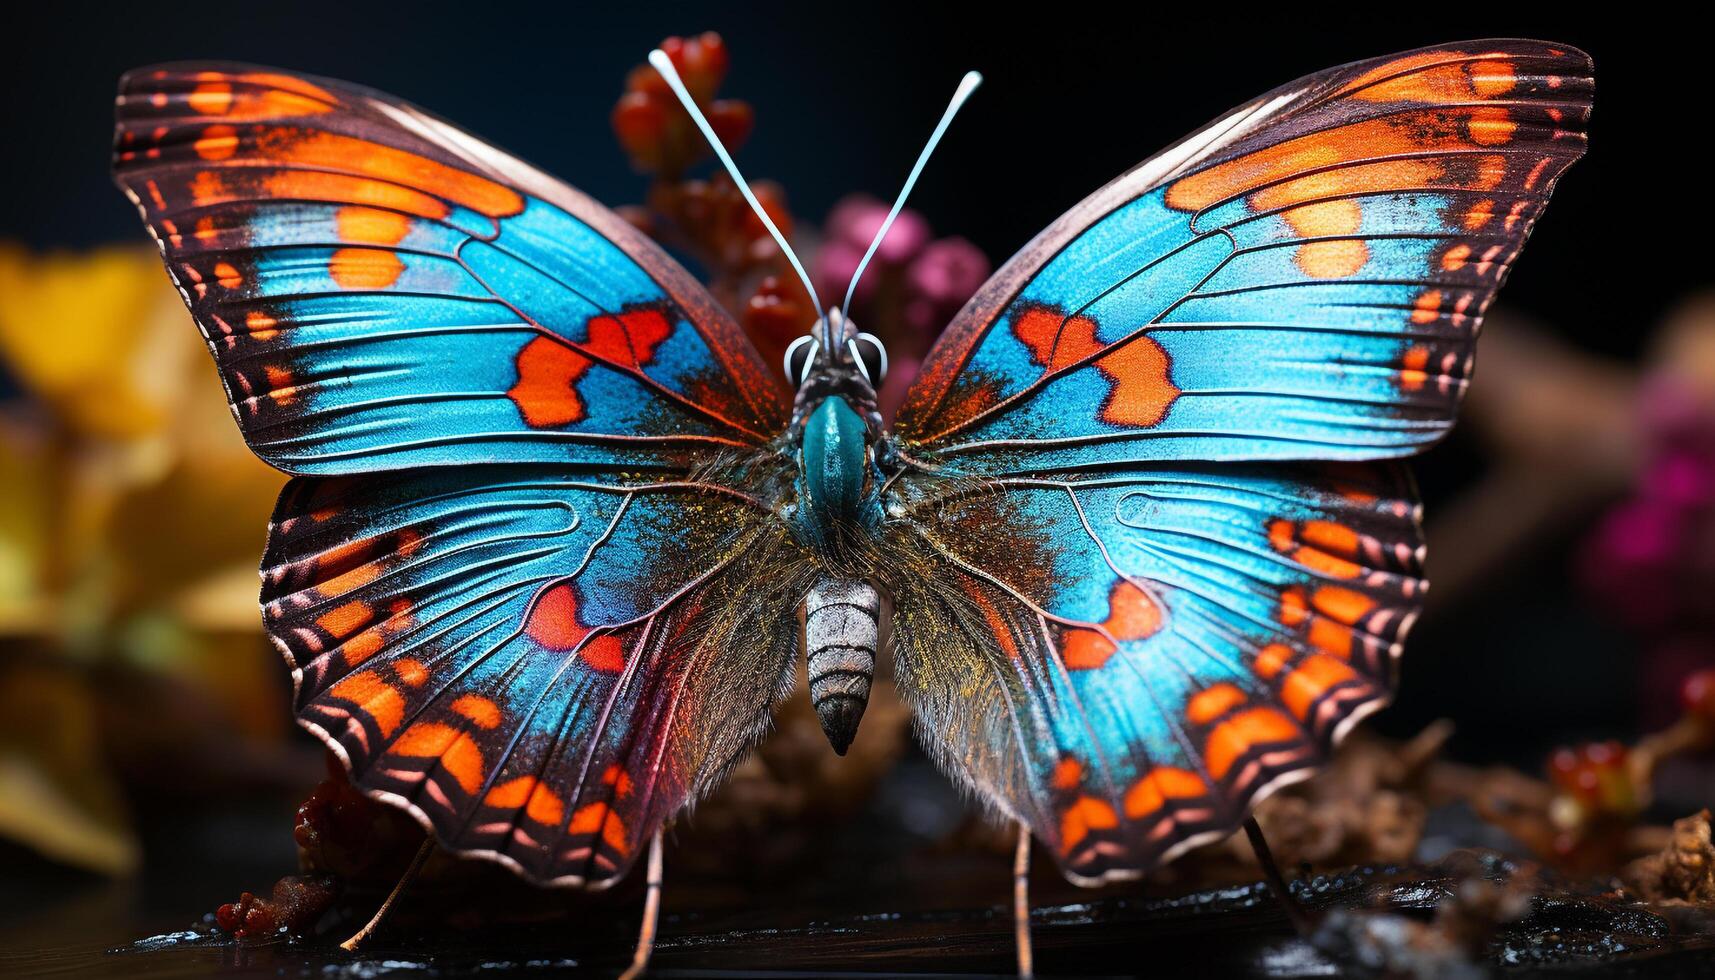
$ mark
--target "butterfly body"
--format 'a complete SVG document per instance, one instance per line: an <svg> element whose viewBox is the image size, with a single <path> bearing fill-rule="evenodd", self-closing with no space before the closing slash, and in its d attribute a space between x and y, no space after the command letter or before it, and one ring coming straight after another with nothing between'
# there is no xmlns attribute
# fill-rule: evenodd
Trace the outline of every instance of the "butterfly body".
<svg viewBox="0 0 1715 980"><path fill-rule="evenodd" d="M885 354L833 310L790 352L784 385L706 290L642 234L588 197L410 105L358 86L243 65L170 65L133 72L122 81L114 165L208 342L240 428L260 456L294 475L276 508L263 569L263 622L292 671L297 718L348 763L358 786L412 813L450 849L497 860L540 883L598 886L616 881L659 827L712 790L760 736L807 654L818 713L836 749L855 732L881 635L890 635L895 682L941 768L993 810L1030 827L1075 882L1133 877L1236 828L1257 798L1310 773L1345 732L1392 696L1395 664L1425 589L1416 492L1398 462L1446 433L1469 380L1479 321L1562 171L1581 155L1593 83L1585 54L1541 41L1489 40L1437 46L1319 72L1245 104L1079 203L1003 267L947 327L891 420L874 403Z"/></svg>

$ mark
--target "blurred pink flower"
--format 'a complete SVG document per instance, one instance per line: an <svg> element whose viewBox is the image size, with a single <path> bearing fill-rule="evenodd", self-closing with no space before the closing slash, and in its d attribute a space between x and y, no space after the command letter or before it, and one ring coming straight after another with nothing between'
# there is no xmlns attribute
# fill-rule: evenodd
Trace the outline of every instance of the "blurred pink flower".
<svg viewBox="0 0 1715 980"><path fill-rule="evenodd" d="M849 314L859 327L880 337L890 353L890 374L877 392L883 414L891 417L937 334L986 280L992 265L977 246L960 237L934 239L929 223L920 213L908 209L900 212L853 294ZM868 196L851 196L835 205L824 225L822 241L812 263L812 278L826 303L839 303L865 251L887 217L888 205Z"/></svg>
<svg viewBox="0 0 1715 980"><path fill-rule="evenodd" d="M1655 377L1643 384L1637 407L1645 460L1631 494L1599 519L1580 554L1579 573L1587 592L1617 619L1661 639L1687 630L1702 636L1715 617L1715 604L1708 600L1715 591L1715 409L1671 377Z"/></svg>

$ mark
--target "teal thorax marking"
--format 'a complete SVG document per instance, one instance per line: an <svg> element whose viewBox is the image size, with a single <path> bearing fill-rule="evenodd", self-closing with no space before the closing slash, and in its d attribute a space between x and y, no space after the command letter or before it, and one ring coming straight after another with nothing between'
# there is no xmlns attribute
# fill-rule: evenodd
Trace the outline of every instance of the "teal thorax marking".
<svg viewBox="0 0 1715 980"><path fill-rule="evenodd" d="M836 395L826 398L805 421L801 443L799 520L801 529L811 540L825 543L837 528L854 528L867 523L865 492L868 473L868 455L865 423L843 398Z"/></svg>

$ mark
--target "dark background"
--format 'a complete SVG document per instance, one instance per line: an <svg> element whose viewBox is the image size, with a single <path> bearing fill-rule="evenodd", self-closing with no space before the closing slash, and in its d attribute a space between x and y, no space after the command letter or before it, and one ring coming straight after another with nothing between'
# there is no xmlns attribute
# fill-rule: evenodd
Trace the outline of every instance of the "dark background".
<svg viewBox="0 0 1715 980"><path fill-rule="evenodd" d="M1496 308L1537 318L1574 346L1622 359L1636 358L1664 310L1712 278L1710 18L1682 6L1675 19L1576 15L1560 4L1515 14L1477 4L1335 10L1317 4L1258 13L1209 4L1085 8L1068 2L969 9L925 3L712 6L623 3L525 6L473 0L462 2L274 6L133 3L105 8L36 8L9 22L0 75L4 81L0 237L44 249L144 240L134 214L107 178L111 91L121 71L155 61L200 58L252 61L361 82L423 105L614 205L639 199L645 187L612 140L607 118L627 70L666 34L719 30L728 41L734 65L722 93L753 103L758 130L739 156L750 177L781 180L801 221L817 221L840 196L856 190L890 198L963 70L981 69L988 80L955 125L913 199L940 233L964 234L998 262L1073 203L1131 165L1237 103L1299 76L1343 62L1470 36L1533 36L1580 46L1594 55L1598 82L1589 156L1566 177ZM1636 703L1626 641L1570 598L1565 551L1550 552L1460 607L1435 612L1408 654L1402 702L1381 719L1383 729L1406 733L1441 715L1460 723L1459 755L1536 765L1555 740L1626 732ZM1483 470L1481 455L1457 437L1418 464L1431 510Z"/></svg>

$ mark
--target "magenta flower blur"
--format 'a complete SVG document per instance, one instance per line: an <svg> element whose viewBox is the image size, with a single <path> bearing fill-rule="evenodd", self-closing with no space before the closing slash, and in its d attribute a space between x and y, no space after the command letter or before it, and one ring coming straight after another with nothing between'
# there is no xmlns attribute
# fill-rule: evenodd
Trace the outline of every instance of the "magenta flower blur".
<svg viewBox="0 0 1715 980"><path fill-rule="evenodd" d="M1580 554L1580 577L1589 594L1615 618L1660 640L1685 632L1706 637L1715 620L1715 512L1715 407L1699 400L1694 391L1672 377L1655 377L1644 382L1637 405L1644 460L1632 493L1601 517Z"/></svg>
<svg viewBox="0 0 1715 980"><path fill-rule="evenodd" d="M890 374L878 394L884 414L892 414L935 337L986 279L993 267L981 250L961 237L934 239L928 222L920 213L906 208L898 215L855 291L849 313L859 328L878 335L888 347L891 360ZM810 268L817 289L829 303L838 303L870 242L887 217L888 204L866 196L850 196L836 205L825 222L822 241Z"/></svg>

